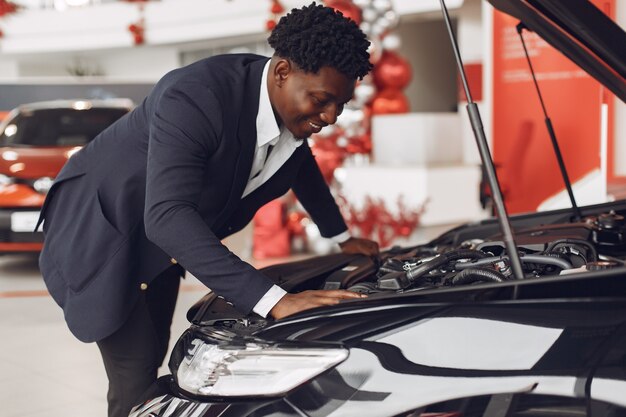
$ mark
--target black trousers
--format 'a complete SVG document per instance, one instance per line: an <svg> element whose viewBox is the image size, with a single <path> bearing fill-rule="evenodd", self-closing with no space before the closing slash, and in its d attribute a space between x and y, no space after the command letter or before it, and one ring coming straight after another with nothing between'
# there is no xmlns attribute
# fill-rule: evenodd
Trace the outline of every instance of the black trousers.
<svg viewBox="0 0 626 417"><path fill-rule="evenodd" d="M142 394L157 380L157 371L163 362L168 349L170 329L180 283L180 278L184 272L179 265L174 265L154 279L140 297L127 321L113 334L97 342L102 356L109 383L109 387L107 396L109 417L127 417L132 407L140 401Z"/></svg>

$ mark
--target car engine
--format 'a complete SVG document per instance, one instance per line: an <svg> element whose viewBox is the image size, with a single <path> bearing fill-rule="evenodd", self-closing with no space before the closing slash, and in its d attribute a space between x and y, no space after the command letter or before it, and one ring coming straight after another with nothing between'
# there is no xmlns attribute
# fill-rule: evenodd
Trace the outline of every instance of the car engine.
<svg viewBox="0 0 626 417"><path fill-rule="evenodd" d="M431 244L407 248L393 248L386 254L375 275L345 286L334 286L366 294L394 291L414 291L439 287L450 287L490 282L502 282L514 279L508 256L499 235L483 239L475 238L455 244L439 240L436 245ZM539 226L516 231L516 241L525 279L587 271L594 271L623 266L626 253L626 222L624 216L613 212L593 216L588 216L582 222ZM333 287L325 285L327 289Z"/></svg>

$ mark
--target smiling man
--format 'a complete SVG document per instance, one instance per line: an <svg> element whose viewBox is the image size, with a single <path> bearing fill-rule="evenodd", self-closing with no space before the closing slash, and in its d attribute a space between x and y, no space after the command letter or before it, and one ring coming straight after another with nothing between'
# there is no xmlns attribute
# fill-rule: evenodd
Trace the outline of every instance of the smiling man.
<svg viewBox="0 0 626 417"><path fill-rule="evenodd" d="M39 265L51 295L64 311L68 326L79 340L98 343L109 380L109 416L126 416L139 397L156 379L157 370L166 355L170 327L181 275L187 270L245 314L252 312L278 319L303 310L360 296L347 291L309 291L289 295L249 264L236 257L220 240L244 227L262 205L292 189L325 237L334 239L345 253L378 254L377 243L351 237L305 139L335 121L354 92L355 82L371 69L367 50L369 43L356 24L331 9L313 4L283 16L268 40L276 52L271 59L251 54L215 56L165 74L141 105L112 125L68 161L51 188L42 211L45 239Z"/></svg>

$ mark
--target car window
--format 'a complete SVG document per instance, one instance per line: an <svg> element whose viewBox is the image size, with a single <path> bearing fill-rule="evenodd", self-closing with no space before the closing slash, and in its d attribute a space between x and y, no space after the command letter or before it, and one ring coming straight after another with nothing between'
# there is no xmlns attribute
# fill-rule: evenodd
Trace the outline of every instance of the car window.
<svg viewBox="0 0 626 417"><path fill-rule="evenodd" d="M21 112L13 119L6 124L4 130L0 135L0 146L80 146L89 142L103 130L128 111L124 108L94 108L83 110L77 110L69 108L61 109L43 109Z"/></svg>

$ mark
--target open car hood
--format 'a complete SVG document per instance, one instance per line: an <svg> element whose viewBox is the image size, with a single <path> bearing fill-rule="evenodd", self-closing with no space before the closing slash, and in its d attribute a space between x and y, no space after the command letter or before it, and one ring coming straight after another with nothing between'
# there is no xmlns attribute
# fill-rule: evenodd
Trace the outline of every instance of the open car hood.
<svg viewBox="0 0 626 417"><path fill-rule="evenodd" d="M626 32L589 1L585 0L488 0L495 8L518 19L527 27L574 62L610 90L623 101L626 102L626 55L624 51L626 47Z"/></svg>

